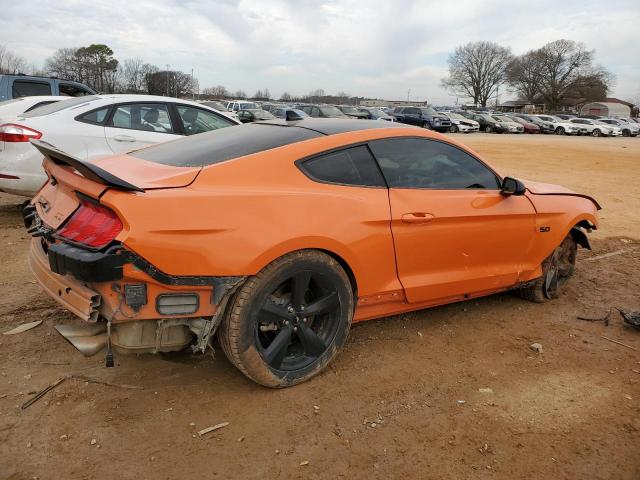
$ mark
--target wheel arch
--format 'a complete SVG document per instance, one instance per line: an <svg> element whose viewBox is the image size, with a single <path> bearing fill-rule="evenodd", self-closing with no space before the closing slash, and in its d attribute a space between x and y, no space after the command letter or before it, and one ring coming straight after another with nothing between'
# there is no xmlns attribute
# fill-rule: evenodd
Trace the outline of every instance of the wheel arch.
<svg viewBox="0 0 640 480"><path fill-rule="evenodd" d="M250 267L251 271L256 274L272 262L284 256L298 251L311 250L319 251L326 254L334 259L343 268L349 279L355 299L359 288L357 260L355 258L355 252L351 252L348 247L332 239L320 238L313 238L311 239L296 239L287 241L273 247L252 261Z"/></svg>

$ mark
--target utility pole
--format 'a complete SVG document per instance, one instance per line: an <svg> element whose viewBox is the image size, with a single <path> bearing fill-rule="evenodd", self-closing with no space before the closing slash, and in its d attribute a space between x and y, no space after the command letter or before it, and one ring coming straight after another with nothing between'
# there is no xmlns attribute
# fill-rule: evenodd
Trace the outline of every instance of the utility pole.
<svg viewBox="0 0 640 480"><path fill-rule="evenodd" d="M166 64L167 73L166 74L166 96L169 96L169 73L170 65L168 64Z"/></svg>
<svg viewBox="0 0 640 480"><path fill-rule="evenodd" d="M191 82L192 96L192 100L195 101L195 90L194 85L195 87L194 80L194 70L192 67L191 72Z"/></svg>
<svg viewBox="0 0 640 480"><path fill-rule="evenodd" d="M407 94L407 102L411 101L410 100L410 96L411 90L409 87Z"/></svg>

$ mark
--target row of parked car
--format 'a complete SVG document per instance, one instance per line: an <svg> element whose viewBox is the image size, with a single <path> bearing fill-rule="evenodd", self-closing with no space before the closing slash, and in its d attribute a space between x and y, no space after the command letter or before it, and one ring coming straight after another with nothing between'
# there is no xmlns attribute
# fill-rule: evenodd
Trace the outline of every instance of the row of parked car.
<svg viewBox="0 0 640 480"><path fill-rule="evenodd" d="M443 132L459 133L469 133L481 131L489 133L514 133L607 136L637 136L640 131L640 120L589 116L582 117L566 114L553 115L547 114L527 114L479 111L438 111L429 106L373 107L359 107L348 105L328 105L265 103L236 100L228 102L207 101L203 103L217 109L226 111L236 116L243 123L278 118L296 120L308 116L320 118L351 118L372 120L395 121Z"/></svg>

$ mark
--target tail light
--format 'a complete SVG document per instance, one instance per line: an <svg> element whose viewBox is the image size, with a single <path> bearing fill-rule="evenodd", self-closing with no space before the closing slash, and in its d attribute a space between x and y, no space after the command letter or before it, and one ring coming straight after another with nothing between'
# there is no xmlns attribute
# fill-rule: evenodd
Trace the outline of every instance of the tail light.
<svg viewBox="0 0 640 480"><path fill-rule="evenodd" d="M71 241L97 248L104 247L116 238L122 229L122 223L115 213L110 209L104 206L85 200L81 200L80 206L65 224L62 228L57 231L57 235Z"/></svg>
<svg viewBox="0 0 640 480"><path fill-rule="evenodd" d="M42 133L27 127L15 124L4 124L0 126L0 141L9 142L27 142L31 139L39 139L42 137Z"/></svg>

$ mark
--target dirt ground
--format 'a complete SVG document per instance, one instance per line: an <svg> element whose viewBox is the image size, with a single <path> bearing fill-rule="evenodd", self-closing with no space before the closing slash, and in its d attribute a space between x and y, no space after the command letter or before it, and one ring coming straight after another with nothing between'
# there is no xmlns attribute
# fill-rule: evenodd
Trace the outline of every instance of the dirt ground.
<svg viewBox="0 0 640 480"><path fill-rule="evenodd" d="M17 198L0 194L0 332L39 318L45 323L20 335L0 336L0 479L85 479L270 478L599 479L640 479L640 332L624 326L617 312L612 314L611 323L578 321L577 316L602 317L611 306L640 311L640 138L583 138L476 134L458 137L494 163L502 172L516 177L559 183L596 197L603 205L601 230L592 235L593 252L580 250L576 274L562 298L542 305L527 303L509 293L354 326L345 349L324 373L312 381L287 390L269 390L251 383L231 366L219 349L212 355L176 354L116 357L117 368L105 370L103 354L85 359L52 329L72 318L43 295L31 277L26 264L28 238L21 224ZM25 411L19 407L36 392L69 373L141 388L122 388L70 378ZM199 438L197 430L227 421L230 425ZM542 343L543 353L535 353L529 347L534 342ZM625 343L632 349L606 340L603 336Z"/></svg>

